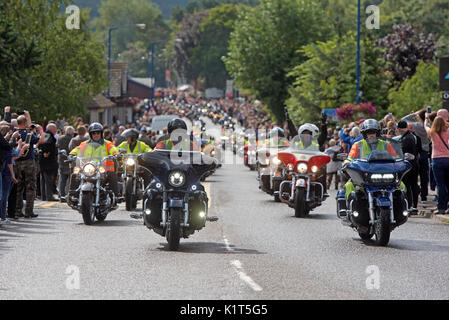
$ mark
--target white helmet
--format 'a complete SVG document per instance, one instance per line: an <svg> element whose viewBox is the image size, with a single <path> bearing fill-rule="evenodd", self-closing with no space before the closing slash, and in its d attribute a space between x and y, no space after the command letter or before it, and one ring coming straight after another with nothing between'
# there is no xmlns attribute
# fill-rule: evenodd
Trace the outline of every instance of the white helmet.
<svg viewBox="0 0 449 320"><path fill-rule="evenodd" d="M317 126L313 124L308 123L301 126L298 131L298 135L304 134L302 133L305 131L309 131L311 132L313 137L317 137L319 134L319 130Z"/></svg>

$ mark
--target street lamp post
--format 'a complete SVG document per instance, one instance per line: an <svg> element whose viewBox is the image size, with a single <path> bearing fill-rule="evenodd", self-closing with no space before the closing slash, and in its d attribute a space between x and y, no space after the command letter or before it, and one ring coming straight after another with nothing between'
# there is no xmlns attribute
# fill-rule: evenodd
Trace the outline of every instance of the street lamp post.
<svg viewBox="0 0 449 320"><path fill-rule="evenodd" d="M361 0L358 0L358 7L357 28L357 74L356 95L356 104L358 105L360 102L360 44L361 24Z"/></svg>
<svg viewBox="0 0 449 320"><path fill-rule="evenodd" d="M138 27L145 30L146 24L127 24L129 25L114 26L110 28L109 27L108 34L108 61L107 59L108 65L108 86L107 97L109 100L110 96L110 74L111 54L111 35L112 31L120 28L133 27Z"/></svg>

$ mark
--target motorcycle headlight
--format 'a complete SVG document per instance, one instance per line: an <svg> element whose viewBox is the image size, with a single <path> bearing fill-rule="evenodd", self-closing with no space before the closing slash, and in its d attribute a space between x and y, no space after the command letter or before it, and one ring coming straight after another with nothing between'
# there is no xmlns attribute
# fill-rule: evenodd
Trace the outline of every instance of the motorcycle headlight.
<svg viewBox="0 0 449 320"><path fill-rule="evenodd" d="M318 171L318 167L316 166L312 166L311 171L312 169L312 173L317 173Z"/></svg>
<svg viewBox="0 0 449 320"><path fill-rule="evenodd" d="M288 171L293 171L294 169L294 165L292 164L288 164L287 169L288 167Z"/></svg>
<svg viewBox="0 0 449 320"><path fill-rule="evenodd" d="M174 171L169 174L169 176L168 180L171 186L176 187L181 187L185 182L185 174L182 172L178 171Z"/></svg>
<svg viewBox="0 0 449 320"><path fill-rule="evenodd" d="M96 171L96 167L93 164L89 163L87 164L83 167L83 173L87 176L92 176L94 175Z"/></svg>
<svg viewBox="0 0 449 320"><path fill-rule="evenodd" d="M308 165L305 163L299 163L297 166L297 171L302 174L307 173L308 169Z"/></svg>
<svg viewBox="0 0 449 320"><path fill-rule="evenodd" d="M103 174L107 171L106 170L104 167L100 166L99 169L98 169L101 174Z"/></svg>
<svg viewBox="0 0 449 320"><path fill-rule="evenodd" d="M81 170L79 167L74 167L73 172L75 174L79 174Z"/></svg>
<svg viewBox="0 0 449 320"><path fill-rule="evenodd" d="M281 164L281 160L278 159L278 157L274 157L271 159L271 163L276 166L279 166Z"/></svg>
<svg viewBox="0 0 449 320"><path fill-rule="evenodd" d="M214 157L216 153L215 153L214 149L212 152L211 150L211 156Z"/></svg>
<svg viewBox="0 0 449 320"><path fill-rule="evenodd" d="M372 174L370 178L373 183L390 183L395 182L396 178L397 177L393 174Z"/></svg>
<svg viewBox="0 0 449 320"><path fill-rule="evenodd" d="M135 159L131 158L128 158L126 162L126 165L129 166L134 166L135 164Z"/></svg>

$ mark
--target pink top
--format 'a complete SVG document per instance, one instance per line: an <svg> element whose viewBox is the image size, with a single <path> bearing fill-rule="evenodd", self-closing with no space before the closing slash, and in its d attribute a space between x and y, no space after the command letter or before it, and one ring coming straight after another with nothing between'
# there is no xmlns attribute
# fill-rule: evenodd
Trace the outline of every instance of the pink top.
<svg viewBox="0 0 449 320"><path fill-rule="evenodd" d="M449 150L444 144L442 140L442 138L448 147L449 147L449 130L448 130L441 132L441 139L438 134L432 134L432 143L433 147L432 152L432 159L441 158L449 158Z"/></svg>

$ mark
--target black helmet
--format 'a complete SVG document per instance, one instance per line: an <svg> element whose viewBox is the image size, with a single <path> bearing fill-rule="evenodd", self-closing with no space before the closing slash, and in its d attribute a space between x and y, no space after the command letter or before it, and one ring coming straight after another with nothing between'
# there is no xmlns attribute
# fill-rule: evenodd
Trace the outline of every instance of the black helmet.
<svg viewBox="0 0 449 320"><path fill-rule="evenodd" d="M182 120L178 118L177 118L170 121L167 126L168 132L168 134L170 134L174 131L180 129L187 131L187 127L186 123Z"/></svg>
<svg viewBox="0 0 449 320"><path fill-rule="evenodd" d="M285 138L285 132L282 128L276 127L277 128L273 128L269 133L269 137L272 137L277 136L279 138Z"/></svg>
<svg viewBox="0 0 449 320"><path fill-rule="evenodd" d="M92 138L92 133L95 132L101 132L101 136L103 137L103 133L104 129L102 125L100 123L94 122L89 126L88 131L91 138Z"/></svg>
<svg viewBox="0 0 449 320"><path fill-rule="evenodd" d="M363 133L364 138L366 138L366 133L369 131L376 131L377 134L381 133L380 132L380 125L378 121L374 119L366 119L362 124L360 128L361 130L362 135Z"/></svg>
<svg viewBox="0 0 449 320"><path fill-rule="evenodd" d="M131 138L133 140L137 140L139 136L139 134L138 130L134 129L135 128L132 128L125 130L122 134L122 136L126 138Z"/></svg>

